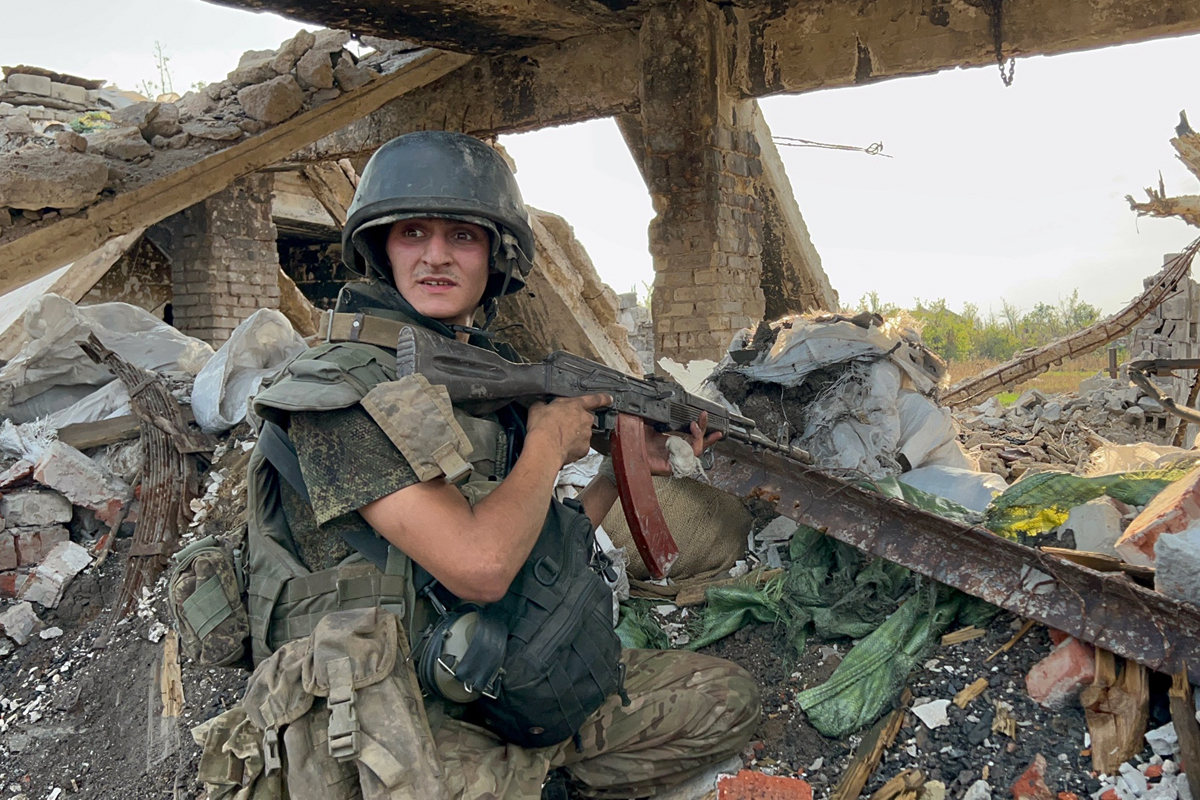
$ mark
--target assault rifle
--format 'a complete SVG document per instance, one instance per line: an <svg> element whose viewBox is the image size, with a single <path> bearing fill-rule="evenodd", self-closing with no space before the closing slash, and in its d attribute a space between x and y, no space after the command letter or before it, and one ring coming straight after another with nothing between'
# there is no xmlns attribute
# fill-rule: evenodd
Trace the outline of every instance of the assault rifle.
<svg viewBox="0 0 1200 800"><path fill-rule="evenodd" d="M659 429L683 429L703 410L710 411L710 428L724 431L727 438L713 445L714 463L706 477L713 487L743 499L769 504L775 513L1027 618L1035 620L1157 670L1174 673L1186 667L1193 681L1200 681L1200 610L1103 569L1113 569L1084 553L1034 549L997 536L987 530L947 519L845 482L813 468L808 455L758 434L750 421L688 394L668 380L635 378L567 353L555 353L540 364L512 364L487 351L406 326L399 336L397 365L400 376L420 372L432 383L445 385L456 403L479 403L481 410L520 398L543 398L605 392L614 396L613 414L598 419L597 426L611 432L618 488L635 543L653 576L664 576L679 553L663 520L644 459L644 419Z"/></svg>
<svg viewBox="0 0 1200 800"><path fill-rule="evenodd" d="M611 435L618 492L636 545L649 570L658 579L666 576L679 551L668 530L657 501L646 458L643 426L648 424L661 432L688 431L703 411L708 413L707 431L720 431L724 437L782 453L803 462L812 462L807 453L785 444L777 443L758 433L752 420L733 413L720 404L694 396L673 381L653 376L640 379L570 353L558 350L540 363L514 364L496 353L412 326L402 327L397 344L397 378L419 373L431 383L446 387L452 402L471 411L484 412L516 400L573 397L602 392L613 396L613 405L596 413L595 431Z"/></svg>

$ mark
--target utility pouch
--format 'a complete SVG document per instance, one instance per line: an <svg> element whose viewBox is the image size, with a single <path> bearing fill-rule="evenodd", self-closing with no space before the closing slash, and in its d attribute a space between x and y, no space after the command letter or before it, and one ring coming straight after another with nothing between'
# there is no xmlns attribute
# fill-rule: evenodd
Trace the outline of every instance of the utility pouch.
<svg viewBox="0 0 1200 800"><path fill-rule="evenodd" d="M244 598L245 584L240 551L211 536L193 543L176 554L168 578L168 601L175 630L179 634L184 652L201 666L208 667L232 665L243 658L249 631L249 621Z"/></svg>
<svg viewBox="0 0 1200 800"><path fill-rule="evenodd" d="M258 667L248 682L243 704L249 720L264 732L265 749L281 749L277 764L292 798L332 800L448 800L443 785L443 772L416 679L408 665L408 642L396 616L377 608L331 612L322 618L310 636L284 645ZM272 759L268 757L267 775L272 774Z"/></svg>
<svg viewBox="0 0 1200 800"><path fill-rule="evenodd" d="M421 374L412 374L395 381L381 383L372 388L360 401L363 407L406 458L420 481L425 482L442 476L447 483L460 483L470 476L472 468L468 460L474 450L461 424L455 418L446 387L432 384Z"/></svg>

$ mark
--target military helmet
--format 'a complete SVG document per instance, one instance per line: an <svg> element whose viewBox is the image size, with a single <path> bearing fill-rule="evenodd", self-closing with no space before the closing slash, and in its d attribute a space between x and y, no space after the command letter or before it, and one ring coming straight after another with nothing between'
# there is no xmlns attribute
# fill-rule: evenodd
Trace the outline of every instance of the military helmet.
<svg viewBox="0 0 1200 800"><path fill-rule="evenodd" d="M342 234L343 262L358 274L375 275L391 284L395 283L385 249L386 238L393 222L409 218L438 217L475 223L489 231L491 243L491 273L483 297L484 301L520 290L532 265L534 238L526 208L512 171L500 153L479 140L463 134L444 131L418 131L392 139L377 150L362 172Z"/></svg>

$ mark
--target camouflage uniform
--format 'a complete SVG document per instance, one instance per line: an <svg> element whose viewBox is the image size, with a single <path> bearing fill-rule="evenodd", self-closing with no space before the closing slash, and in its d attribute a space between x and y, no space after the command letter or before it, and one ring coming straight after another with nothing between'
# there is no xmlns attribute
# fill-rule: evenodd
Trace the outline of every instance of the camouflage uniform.
<svg viewBox="0 0 1200 800"><path fill-rule="evenodd" d="M424 800L440 798L538 798L549 768L563 767L581 794L603 798L643 797L689 778L744 748L759 719L759 692L751 677L738 666L720 659L678 651L625 650L627 706L619 695L612 696L586 721L577 738L546 749L521 749L470 722L471 708L421 696L409 658L405 621L397 619L399 656L390 670L388 703L414 713L392 715L390 742L403 742L410 774L385 791L370 769L330 758L324 732L331 712L309 674L320 669L317 651L329 650L324 635L376 624L379 616L373 609L331 612L311 636L289 642L260 664L248 686L246 703L193 731L205 751L200 778L210 786L210 798L279 798L279 775L265 776L259 736L279 719L288 797L352 797ZM362 406L293 413L289 430L312 505L283 484L279 501L293 536L298 556L310 570L329 569L353 554L337 530L369 527L356 509L419 480L413 468ZM279 708L290 703L300 712L288 715Z"/></svg>
<svg viewBox="0 0 1200 800"><path fill-rule="evenodd" d="M759 719L759 690L745 670L726 660L682 651L626 650L621 658L627 665L626 690L631 702L627 708L616 694L594 713L580 733L580 747L569 741L549 750L529 751L531 771L497 768L510 759L515 746L500 744L491 733L465 722L438 730L435 738L452 788L456 783L455 772L462 776L465 792L451 791L451 797L538 797L548 767L565 767L582 793L601 798L641 797L682 781L744 748ZM313 508L319 525L346 524L359 515L353 509L418 480L402 456L361 408L294 416L292 433L313 498ZM447 714L441 708L431 715L435 722ZM507 786L502 783L504 774L516 772Z"/></svg>

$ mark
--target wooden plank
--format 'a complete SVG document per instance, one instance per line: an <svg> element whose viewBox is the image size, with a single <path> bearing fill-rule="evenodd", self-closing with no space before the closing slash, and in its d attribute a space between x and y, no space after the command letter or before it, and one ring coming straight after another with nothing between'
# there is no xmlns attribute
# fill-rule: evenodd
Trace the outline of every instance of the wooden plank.
<svg viewBox="0 0 1200 800"><path fill-rule="evenodd" d="M300 177L340 228L346 224L348 210L353 199L355 188L339 164L325 162L305 166L300 173Z"/></svg>
<svg viewBox="0 0 1200 800"><path fill-rule="evenodd" d="M139 227L151 225L224 189L235 180L274 163L411 91L434 81L466 63L471 57L461 54L431 51L392 73L259 134L145 186L97 203L79 215L67 217L0 245L0 263L6 266L0 277L0 294L22 285L101 246L106 240Z"/></svg>
<svg viewBox="0 0 1200 800"><path fill-rule="evenodd" d="M855 800L880 762L884 753L894 740L902 725L907 708L912 699L911 691L906 688L901 698L899 707L880 719L863 738L853 758L844 771L841 779L830 794L829 800Z"/></svg>
<svg viewBox="0 0 1200 800"><path fill-rule="evenodd" d="M59 295L74 303L79 301L119 259L135 245L145 231L145 227L138 227L124 235L109 241L71 265L45 292ZM24 328L23 313L0 334L0 357L7 360L14 357L27 340Z"/></svg>
<svg viewBox="0 0 1200 800"><path fill-rule="evenodd" d="M115 443L137 437L140 433L141 421L134 415L131 414L95 422L77 423L65 426L58 431L58 440L77 449L83 450ZM190 406L181 406L185 422L194 422L194 415Z"/></svg>
<svg viewBox="0 0 1200 800"><path fill-rule="evenodd" d="M706 593L709 588L729 586L737 584L761 585L783 573L782 569L775 569L757 570L748 575L736 578L721 578L687 585L681 588L675 597L675 604L681 607L699 605L706 602Z"/></svg>
<svg viewBox="0 0 1200 800"><path fill-rule="evenodd" d="M1125 660L1123 671L1116 655L1097 647L1095 681L1081 693L1080 701L1084 708L1091 741L1093 767L1098 773L1115 774L1121 765L1142 750L1149 714L1148 669L1130 660Z"/></svg>
<svg viewBox="0 0 1200 800"><path fill-rule="evenodd" d="M1174 674L1169 695L1170 710L1180 745L1182 762L1189 786L1193 793L1200 792L1200 723L1197 722L1192 690L1185 668L1179 672ZM1200 797L1199 793L1192 797Z"/></svg>
<svg viewBox="0 0 1200 800"><path fill-rule="evenodd" d="M1064 559L1100 572L1122 572L1141 584L1152 588L1155 572L1153 568L1145 567L1126 563L1117 558L1099 553L1052 547L1039 547L1041 551Z"/></svg>
<svg viewBox="0 0 1200 800"><path fill-rule="evenodd" d="M952 702L961 709L965 709L968 704L988 688L989 682L987 678L981 677L971 684L958 692L954 697Z"/></svg>
<svg viewBox="0 0 1200 800"><path fill-rule="evenodd" d="M1033 627L1036 623L1032 620L1027 620L1010 640L989 655L984 662L989 662L1001 653L1007 652L1013 648Z"/></svg>
<svg viewBox="0 0 1200 800"><path fill-rule="evenodd" d="M957 644L980 638L986 634L986 629L979 628L972 626L966 627L941 636L941 644L945 646Z"/></svg>

